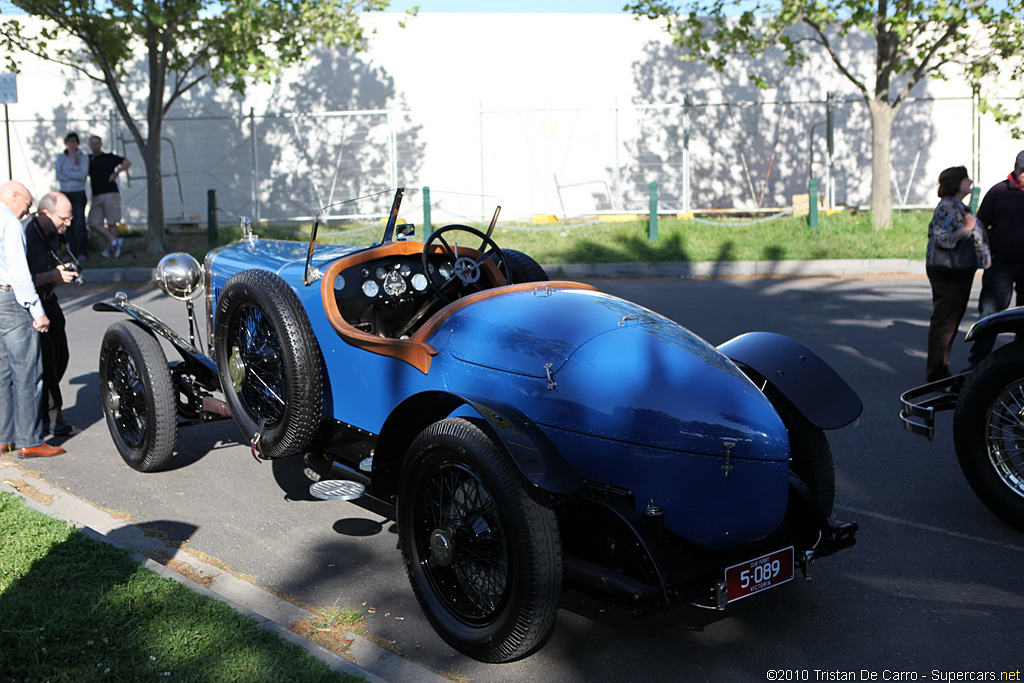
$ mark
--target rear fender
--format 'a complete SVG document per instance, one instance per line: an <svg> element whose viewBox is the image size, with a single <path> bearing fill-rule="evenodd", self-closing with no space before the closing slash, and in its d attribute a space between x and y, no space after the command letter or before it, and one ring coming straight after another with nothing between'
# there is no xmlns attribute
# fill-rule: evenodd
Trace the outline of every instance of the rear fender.
<svg viewBox="0 0 1024 683"><path fill-rule="evenodd" d="M978 338L991 335L1010 332L1019 334L1024 333L1024 307L1015 307L988 316L972 325L966 336L964 341L973 341Z"/></svg>
<svg viewBox="0 0 1024 683"><path fill-rule="evenodd" d="M580 490L583 486L576 474L542 431L515 408L477 397L469 397L443 391L429 391L409 397L394 409L385 422L375 447L373 465L373 486L375 497L384 498L395 495L402 463L412 442L423 429L461 409L484 421L492 434L511 457L526 480L544 492L561 496Z"/></svg>
<svg viewBox="0 0 1024 683"><path fill-rule="evenodd" d="M764 332L754 332L741 335L718 346L718 350L738 365L757 384L761 379L774 386L813 424L822 429L838 429L851 423L860 416L863 406L857 394L829 365L806 346L786 336Z"/></svg>

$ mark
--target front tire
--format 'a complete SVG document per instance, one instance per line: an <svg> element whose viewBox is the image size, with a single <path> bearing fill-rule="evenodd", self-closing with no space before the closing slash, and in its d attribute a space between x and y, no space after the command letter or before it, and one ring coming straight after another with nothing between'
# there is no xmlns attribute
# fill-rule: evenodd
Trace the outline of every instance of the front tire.
<svg viewBox="0 0 1024 683"><path fill-rule="evenodd" d="M1018 530L1024 531L1024 342L1015 342L998 349L988 356L967 379L959 395L954 415L954 441L960 466L969 484L981 501L998 517Z"/></svg>
<svg viewBox="0 0 1024 683"><path fill-rule="evenodd" d="M101 402L106 422L116 448L126 464L139 471L151 472L163 469L173 454L177 435L177 421L174 392L167 360L158 340L150 333L133 322L121 321L111 326L104 335L100 350L99 371Z"/></svg>
<svg viewBox="0 0 1024 683"><path fill-rule="evenodd" d="M216 358L222 389L233 416L247 442L258 433L261 455L266 458L277 458L297 454L308 445L317 431L323 403L322 375L319 348L308 319L294 291L276 274L262 270L248 270L237 274L228 280L217 303L216 328Z"/></svg>
<svg viewBox="0 0 1024 683"><path fill-rule="evenodd" d="M480 428L462 418L451 418L433 424L420 434L410 447L399 485L398 524L403 557L415 595L436 632L452 647L481 662L510 662L529 655L545 643L553 631L562 580L560 534L554 512L531 497L509 457Z"/></svg>

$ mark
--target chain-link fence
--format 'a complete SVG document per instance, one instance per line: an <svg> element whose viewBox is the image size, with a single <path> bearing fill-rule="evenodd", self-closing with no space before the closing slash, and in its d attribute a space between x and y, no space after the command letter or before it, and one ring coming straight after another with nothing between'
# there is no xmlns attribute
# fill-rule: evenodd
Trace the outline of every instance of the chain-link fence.
<svg viewBox="0 0 1024 683"><path fill-rule="evenodd" d="M396 186L433 186L478 199L468 211L486 217L497 202L506 206L506 216L553 215L567 217L604 213L647 213L652 183L657 183L659 209L664 212L741 211L768 212L792 205L794 195L806 194L809 178L819 178L823 196L836 205L864 206L870 202L871 124L863 100L830 98L819 101L635 104L600 108L493 110L429 113L392 109L301 114L168 117L162 139L162 173L167 221L206 222L208 190L215 190L222 220L244 215L265 221L302 219L335 202ZM976 175L989 172L996 180L1013 155L1002 146L992 151L984 145L1007 134L977 113L977 102L968 98L910 100L900 112L892 133L892 175L894 206L933 206L935 179L940 169L964 163ZM106 147L132 159L133 165L121 182L126 222L145 223L146 168L130 135L117 116L102 119L9 121L10 145L16 177L27 179L37 194L55 186L53 171L55 141L70 129L80 133L84 148L88 134L103 135Z"/></svg>

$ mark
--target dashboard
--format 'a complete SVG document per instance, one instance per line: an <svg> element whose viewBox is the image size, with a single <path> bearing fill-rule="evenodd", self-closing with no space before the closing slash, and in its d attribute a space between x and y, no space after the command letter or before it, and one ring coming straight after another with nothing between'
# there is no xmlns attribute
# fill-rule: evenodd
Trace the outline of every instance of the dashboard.
<svg viewBox="0 0 1024 683"><path fill-rule="evenodd" d="M395 255L381 258L354 266L339 273L334 282L335 296L342 300L354 298L370 302L396 302L411 298L417 298L425 294L430 287L429 277L439 284L451 278L454 272L452 263L440 257L428 264L429 273L424 273L421 257L410 255Z"/></svg>

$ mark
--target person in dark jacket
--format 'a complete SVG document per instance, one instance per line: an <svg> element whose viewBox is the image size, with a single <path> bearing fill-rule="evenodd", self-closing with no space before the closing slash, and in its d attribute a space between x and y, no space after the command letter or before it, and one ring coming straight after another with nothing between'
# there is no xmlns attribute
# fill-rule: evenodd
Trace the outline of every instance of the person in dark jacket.
<svg viewBox="0 0 1024 683"><path fill-rule="evenodd" d="M1016 158L1013 171L1006 178L989 189L980 205L977 215L978 222L987 230L993 264L984 272L978 310L982 318L1009 307L1015 289L1017 293L1017 305L1024 303L1024 220L1024 150ZM974 368L993 350L996 335L986 335L974 341L968 362L969 368Z"/></svg>
<svg viewBox="0 0 1024 683"><path fill-rule="evenodd" d="M25 224L26 255L30 272L45 313L50 322L49 330L40 335L43 375L43 390L39 407L44 437L48 432L56 436L66 436L73 431L62 415L63 402L59 384L69 364L69 349L65 326L65 319L55 289L57 285L71 282L79 275L74 268L62 262L59 256L64 233L71 223L73 210L70 200L61 192L50 192L39 201L39 210Z"/></svg>

